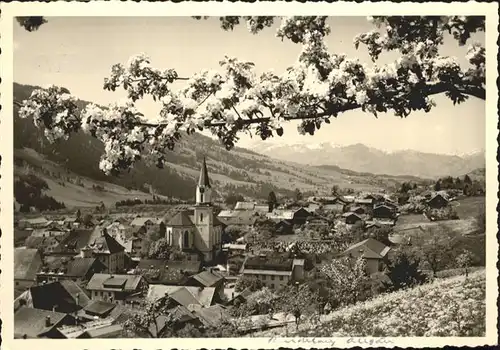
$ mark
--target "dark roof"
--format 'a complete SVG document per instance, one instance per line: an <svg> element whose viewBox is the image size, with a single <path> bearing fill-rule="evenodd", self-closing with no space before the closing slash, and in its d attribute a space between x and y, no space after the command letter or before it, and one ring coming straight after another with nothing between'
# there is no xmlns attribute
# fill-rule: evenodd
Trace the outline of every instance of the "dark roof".
<svg viewBox="0 0 500 350"><path fill-rule="evenodd" d="M91 242L90 241L89 246L96 254L103 253L108 253L112 254L124 251L126 249L122 245L117 242L113 237L106 233L103 233L101 236L97 237Z"/></svg>
<svg viewBox="0 0 500 350"><path fill-rule="evenodd" d="M59 282L63 287L71 296L75 302L77 302L80 307L86 307L90 302L91 301L88 295L86 294L85 290L76 283L70 280L62 280Z"/></svg>
<svg viewBox="0 0 500 350"><path fill-rule="evenodd" d="M47 310L51 310L56 306L56 310L77 309L85 307L91 301L83 289L79 287L76 283L70 280L61 280L63 281L54 282L31 287L28 292L29 292L30 304L35 308Z"/></svg>
<svg viewBox="0 0 500 350"><path fill-rule="evenodd" d="M188 289L184 288L180 288L169 295L172 299L176 301L178 304L186 307L192 304L200 304L199 300L198 300L190 293Z"/></svg>
<svg viewBox="0 0 500 350"><path fill-rule="evenodd" d="M206 164L206 160L204 156L200 174L198 185L198 186L202 187L206 187L210 188L211 187L209 178L208 173L207 165Z"/></svg>
<svg viewBox="0 0 500 350"><path fill-rule="evenodd" d="M247 258L243 265L244 269L263 270L288 271L292 270L293 263L293 259L289 259L288 257L277 255L271 255L264 257L256 256Z"/></svg>
<svg viewBox="0 0 500 350"><path fill-rule="evenodd" d="M42 269L42 273L53 272L63 272L67 276L76 277L81 278L86 276L93 266L100 267L105 267L103 263L96 258L92 258L70 257L72 258L62 257L50 256L46 258L45 263Z"/></svg>
<svg viewBox="0 0 500 350"><path fill-rule="evenodd" d="M14 315L14 330L16 339L25 336L28 338L37 338L47 333L60 324L67 316L66 314L62 313L39 309L26 307L21 307ZM46 327L46 317L50 317L51 325Z"/></svg>
<svg viewBox="0 0 500 350"><path fill-rule="evenodd" d="M87 290L115 290L119 289L123 291L133 292L136 291L142 278L141 276L137 275L118 275L104 274L98 273L100 274L94 274L91 279L87 285Z"/></svg>
<svg viewBox="0 0 500 350"><path fill-rule="evenodd" d="M180 211L182 212L178 212L175 216L170 219L166 225L167 226L177 227L181 227L194 226L194 225L189 216L189 211Z"/></svg>
<svg viewBox="0 0 500 350"><path fill-rule="evenodd" d="M110 325L93 329L89 329L84 332L79 336L76 338L119 338L123 331L123 326L118 324L112 324L114 325Z"/></svg>
<svg viewBox="0 0 500 350"><path fill-rule="evenodd" d="M107 314L116 307L116 304L98 300L94 301L93 301L84 308L84 311L92 315L102 316Z"/></svg>
<svg viewBox="0 0 500 350"><path fill-rule="evenodd" d="M258 216L254 214L256 212L240 210L242 211L236 211L234 216L228 217L218 217L218 221L219 221L226 225L250 225L248 226L254 225L258 218ZM214 222L215 224L215 219Z"/></svg>
<svg viewBox="0 0 500 350"><path fill-rule="evenodd" d="M191 277L194 279L204 286L207 287L211 287L213 286L222 280L223 280L223 277L215 274L209 271L203 271Z"/></svg>
<svg viewBox="0 0 500 350"><path fill-rule="evenodd" d="M63 241L68 235L68 233L67 233L57 236L44 237L38 236L31 236L27 237L24 244L27 248L46 249L50 247L54 247L55 248L58 246L59 242Z"/></svg>
<svg viewBox="0 0 500 350"><path fill-rule="evenodd" d="M29 280L35 280L37 271L38 271L42 264L41 256L37 249L19 248L15 248L14 265L14 279Z"/></svg>
<svg viewBox="0 0 500 350"><path fill-rule="evenodd" d="M375 258L380 259L386 256L390 248L384 244L372 238L369 238L365 240L357 243L348 248L344 253L345 255L349 254L355 257L361 256L365 258Z"/></svg>
<svg viewBox="0 0 500 350"><path fill-rule="evenodd" d="M195 320L196 318L193 314L187 307L182 305L179 305L174 308L170 310L170 315L178 322L183 323Z"/></svg>
<svg viewBox="0 0 500 350"><path fill-rule="evenodd" d="M194 313L202 322L204 324L208 326L220 326L223 321L229 319L231 317L224 307L220 305L213 305L207 308L201 308L194 311Z"/></svg>
<svg viewBox="0 0 500 350"><path fill-rule="evenodd" d="M62 252L75 253L75 254L79 253L82 248L89 244L92 239L94 235L94 229L89 230L85 230L77 230L71 231L68 236L61 240L58 246L54 251Z"/></svg>

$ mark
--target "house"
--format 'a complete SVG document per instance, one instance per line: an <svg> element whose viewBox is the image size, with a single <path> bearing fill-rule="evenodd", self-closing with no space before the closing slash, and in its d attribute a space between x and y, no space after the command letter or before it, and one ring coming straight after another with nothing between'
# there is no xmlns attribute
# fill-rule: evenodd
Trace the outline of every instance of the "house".
<svg viewBox="0 0 500 350"><path fill-rule="evenodd" d="M305 223L307 219L311 214L303 208L292 210L286 210L278 209L266 214L267 218L276 222L284 220L288 221L294 225L301 225Z"/></svg>
<svg viewBox="0 0 500 350"><path fill-rule="evenodd" d="M138 274L143 276L149 284L181 285L186 283L189 277L197 273L201 270L201 263L196 261L168 261L157 259L141 259L134 271L135 274Z"/></svg>
<svg viewBox="0 0 500 350"><path fill-rule="evenodd" d="M348 201L340 197L336 196L334 197L324 197L320 198L320 202L324 205L322 205L322 209L325 211L329 211L338 213L342 213L345 209L345 208L348 203Z"/></svg>
<svg viewBox="0 0 500 350"><path fill-rule="evenodd" d="M243 253L247 251L248 249L248 244L233 244L229 243L223 245L223 251L226 251L232 253Z"/></svg>
<svg viewBox="0 0 500 350"><path fill-rule="evenodd" d="M385 201L385 197L384 194L375 193L372 193L365 195L363 199L371 199L372 203L372 204L376 205L384 202Z"/></svg>
<svg viewBox="0 0 500 350"><path fill-rule="evenodd" d="M74 313L88 305L90 300L86 293L79 285L72 281L68 280L63 280L61 281L41 284L30 288L14 300L14 308L18 309L21 307L28 307L45 310L50 310L65 313Z"/></svg>
<svg viewBox="0 0 500 350"><path fill-rule="evenodd" d="M68 314L46 310L27 307L21 307L14 315L14 339L46 338L61 339L65 338L57 329L58 326L74 323L74 318Z"/></svg>
<svg viewBox="0 0 500 350"><path fill-rule="evenodd" d="M108 234L109 234L113 237L120 236L125 237L134 229L130 226L122 223L118 221L115 221L110 224L106 226L106 230Z"/></svg>
<svg viewBox="0 0 500 350"><path fill-rule="evenodd" d="M186 252L191 252L198 253L203 260L208 262L213 261L222 249L222 232L224 224L214 216L211 200L212 190L205 158L204 157L196 192L196 204L193 210L188 210L180 211L165 224L167 241L171 246L176 247Z"/></svg>
<svg viewBox="0 0 500 350"><path fill-rule="evenodd" d="M328 229L331 223L329 219L325 217L317 215L316 216L312 216L308 218L306 223L308 228L317 229L315 230L324 229Z"/></svg>
<svg viewBox="0 0 500 350"><path fill-rule="evenodd" d="M366 210L363 207L359 206L353 206L350 211L350 212L360 215L366 214Z"/></svg>
<svg viewBox="0 0 500 350"><path fill-rule="evenodd" d="M204 308L196 307L192 308L192 312L201 322L205 327L216 327L220 326L223 322L232 318L224 306L217 304Z"/></svg>
<svg viewBox="0 0 500 350"><path fill-rule="evenodd" d="M59 236L63 235L68 232L68 231L57 226L53 227L48 227L40 229L34 229L31 235L31 236L36 237L48 237Z"/></svg>
<svg viewBox="0 0 500 350"><path fill-rule="evenodd" d="M256 204L253 211L259 214L264 214L269 212L269 208L270 209L268 204Z"/></svg>
<svg viewBox="0 0 500 350"><path fill-rule="evenodd" d="M213 271L203 271L199 273L190 277L186 283L186 286L192 286L196 287L205 288L209 287L211 288L215 288L216 294L220 297L222 297L224 290L224 285L225 281L224 277L217 273Z"/></svg>
<svg viewBox="0 0 500 350"><path fill-rule="evenodd" d="M82 248L82 257L95 257L107 266L106 273L115 273L123 271L125 267L125 253L124 255L125 248L118 243L113 237L106 233L102 233L101 236L97 237L92 241L86 247Z"/></svg>
<svg viewBox="0 0 500 350"><path fill-rule="evenodd" d="M311 213L314 213L322 207L321 204L315 203L309 203L307 207L307 211Z"/></svg>
<svg viewBox="0 0 500 350"><path fill-rule="evenodd" d="M139 232L132 234L132 236L126 242L127 246L130 246L130 255L133 257L142 257L147 256L148 252L149 252L150 242L145 236L145 235Z"/></svg>
<svg viewBox="0 0 500 350"><path fill-rule="evenodd" d="M191 286L177 286L155 285L149 285L149 287L146 299L150 301L156 301L167 296L171 298L175 306L182 306L188 308L194 305L198 305L202 307L209 307L219 301L219 298L215 288L211 287L204 288Z"/></svg>
<svg viewBox="0 0 500 350"><path fill-rule="evenodd" d="M245 259L240 272L243 276L254 277L258 278L264 285L272 289L284 286L290 283L303 280L305 274L304 271L304 259L291 259L281 256L252 256Z"/></svg>
<svg viewBox="0 0 500 350"><path fill-rule="evenodd" d="M281 220L275 224L275 230L278 235L288 235L293 234L293 225L290 221L286 220Z"/></svg>
<svg viewBox="0 0 500 350"><path fill-rule="evenodd" d="M110 324L112 325L107 325L95 328L87 329L76 338L81 339L89 339L94 338L103 339L116 338L120 338L122 334L124 329L122 325L118 324Z"/></svg>
<svg viewBox="0 0 500 350"><path fill-rule="evenodd" d="M247 301L248 297L253 293L249 288L246 288L240 293L235 294L235 292L232 292L232 294L227 303L227 305L238 305L243 303Z"/></svg>
<svg viewBox="0 0 500 350"><path fill-rule="evenodd" d="M14 259L14 279L15 287L20 289L24 289L29 288L36 284L36 275L39 270L43 264L42 258L39 249L19 248L15 248Z"/></svg>
<svg viewBox="0 0 500 350"><path fill-rule="evenodd" d="M360 257L364 259L366 263L367 272L371 274L376 273L382 271L384 262L388 258L391 248L380 242L372 238L368 238L349 247L343 254L344 256L348 256L356 259Z"/></svg>
<svg viewBox="0 0 500 350"><path fill-rule="evenodd" d="M64 239L68 236L68 232L64 234L59 236L42 237L30 236L25 239L24 245L26 248L37 249L45 255L49 255L53 253Z"/></svg>
<svg viewBox="0 0 500 350"><path fill-rule="evenodd" d="M226 226L236 226L249 229L254 226L259 217L255 212L249 211L240 210L238 211L232 211L228 217L228 213L221 212L224 216L218 215L217 218Z"/></svg>
<svg viewBox="0 0 500 350"><path fill-rule="evenodd" d="M442 193L437 193L428 200L427 203L428 206L434 209L440 209L445 207L448 205L449 201L446 195Z"/></svg>
<svg viewBox="0 0 500 350"><path fill-rule="evenodd" d="M86 258L79 256L67 258L69 257L48 256L46 257L43 265L37 274L37 283L40 284L44 282L48 282L64 280L71 280L78 283L88 282L94 273L103 273L107 268L103 263L96 258Z"/></svg>
<svg viewBox="0 0 500 350"><path fill-rule="evenodd" d="M40 216L40 217L28 219L23 219L19 220L19 227L22 228L29 228L38 229L43 228L50 222L44 217Z"/></svg>
<svg viewBox="0 0 500 350"><path fill-rule="evenodd" d="M383 205L379 205L375 206L372 212L374 218L385 219L393 219L395 215L394 209L390 206L385 204L381 204Z"/></svg>
<svg viewBox="0 0 500 350"><path fill-rule="evenodd" d="M362 206L366 209L372 208L374 203L373 204L373 199L369 198L357 198L354 200L354 204L358 206Z"/></svg>
<svg viewBox="0 0 500 350"><path fill-rule="evenodd" d="M161 221L157 218L151 217L137 217L130 223L130 227L135 230L137 230L143 228L144 232L146 233L150 233L155 231L159 231L159 226Z"/></svg>
<svg viewBox="0 0 500 350"><path fill-rule="evenodd" d="M146 280L140 275L124 275L102 274L94 274L88 283L86 288L90 293L92 300L97 300L122 303L126 301L127 298L135 294L140 294L147 285Z"/></svg>
<svg viewBox="0 0 500 350"><path fill-rule="evenodd" d="M363 221L363 218L358 214L352 212L349 212L345 213L341 216L345 219L345 223L350 225L354 224L359 221Z"/></svg>
<svg viewBox="0 0 500 350"><path fill-rule="evenodd" d="M238 216L239 212L235 210L221 210L217 216L219 219L222 218L228 218Z"/></svg>
<svg viewBox="0 0 500 350"><path fill-rule="evenodd" d="M236 203L234 210L241 210L254 211L256 204L255 202L241 202L241 201Z"/></svg>
<svg viewBox="0 0 500 350"><path fill-rule="evenodd" d="M364 223L366 224L365 227L366 229L375 228L380 228L388 226L395 226L396 223L395 220L381 219L372 219L374 220L369 220Z"/></svg>

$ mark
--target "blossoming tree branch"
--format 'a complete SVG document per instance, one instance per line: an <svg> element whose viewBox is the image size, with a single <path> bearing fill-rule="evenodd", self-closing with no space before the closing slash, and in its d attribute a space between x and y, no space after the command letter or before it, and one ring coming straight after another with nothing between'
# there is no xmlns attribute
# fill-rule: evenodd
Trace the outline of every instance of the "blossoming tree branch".
<svg viewBox="0 0 500 350"><path fill-rule="evenodd" d="M256 34L269 27L277 20L281 21L276 37L301 45L301 50L295 64L280 75L268 71L257 77L254 71L254 64L229 57L222 58L219 71L203 70L191 76L183 76L173 68L161 69L154 67L148 56L141 54L130 58L126 65L116 64L112 66L110 76L104 79L104 90L124 89L129 97L126 101L103 108L91 104L79 113L75 100L66 89L54 86L34 91L28 99L22 102L19 114L21 118L32 118L36 126L43 128L47 138L52 141L67 137L81 129L102 141L106 147L99 166L106 174L114 174L132 167L135 162L142 159L151 161L159 167L163 167L166 153L174 149L183 132L190 134L208 129L229 149L233 148L241 132L259 136L264 140L275 135L283 136L283 123L292 120L302 120L297 131L314 135L315 130L343 112L358 109L374 115L391 111L398 117L407 117L412 111L423 110L428 113L435 104L431 96L443 93L456 104L472 97L485 100L485 48L475 43L469 44L471 33L484 30L484 17L369 17L376 29L353 38L356 48L361 44L366 46L374 64L370 66L348 57L330 52L325 44L325 37L331 32L325 17L220 17L221 29L230 30L244 21L252 33ZM439 50L443 43L445 33L450 33L458 45L470 44L467 53L469 67L461 67L455 58L440 55ZM161 112L154 118L147 118L135 108L135 102L149 95L161 105ZM17 19L28 31L35 30L47 21L42 18L23 17ZM399 58L390 64L376 65L381 52L394 50L399 51ZM181 89L172 90L172 85L180 81L185 83ZM201 21L207 17L194 17Z"/></svg>

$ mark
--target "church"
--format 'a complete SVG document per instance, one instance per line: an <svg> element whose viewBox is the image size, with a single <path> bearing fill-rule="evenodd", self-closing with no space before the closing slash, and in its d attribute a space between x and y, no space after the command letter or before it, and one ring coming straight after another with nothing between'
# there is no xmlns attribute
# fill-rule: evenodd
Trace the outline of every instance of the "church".
<svg viewBox="0 0 500 350"><path fill-rule="evenodd" d="M166 236L168 244L181 250L187 253L196 253L206 262L213 261L217 255L222 249L222 244L221 239L222 235L223 225L213 214L213 209L211 201L212 190L205 158L204 157L196 192L196 203L193 209L181 211L174 216L165 224L166 228Z"/></svg>

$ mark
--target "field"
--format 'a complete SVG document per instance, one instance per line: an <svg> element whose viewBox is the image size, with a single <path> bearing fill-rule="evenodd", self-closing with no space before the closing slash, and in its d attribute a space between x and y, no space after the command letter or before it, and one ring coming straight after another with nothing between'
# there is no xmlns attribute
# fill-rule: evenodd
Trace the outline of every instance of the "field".
<svg viewBox="0 0 500 350"><path fill-rule="evenodd" d="M68 207L95 207L102 201L106 207L113 206L118 201L126 199L133 199L137 198L141 200L147 199L151 199L151 194L134 190L129 190L123 187L106 182L93 180L69 172L61 166L46 159L33 150L28 149L20 150L16 149L15 153L16 157L27 161L37 168L42 167L44 171L29 169L17 166L14 167L15 175L31 173L39 177L47 182L49 189L46 194L55 198L56 200L61 201ZM82 186L68 181L64 181L64 186L61 185L61 180L53 176L56 173L61 173L65 178L80 179ZM100 186L105 189L98 191L94 190L92 186Z"/></svg>
<svg viewBox="0 0 500 350"><path fill-rule="evenodd" d="M482 212L484 213L485 207L485 196L479 196L477 197L466 197L462 199L457 200L454 204L454 208L461 219L474 218Z"/></svg>
<svg viewBox="0 0 500 350"><path fill-rule="evenodd" d="M371 300L340 309L322 317L319 324L306 319L299 327L299 331L295 332L295 326L289 328L289 336L313 337L337 337L348 336L352 337L379 336L393 337L404 336L484 336L486 325L486 283L485 269L469 273L467 280L464 275L441 279L436 279L434 282L410 289L379 296ZM285 336L285 330L283 328L260 332L255 335L261 337L270 336Z"/></svg>

